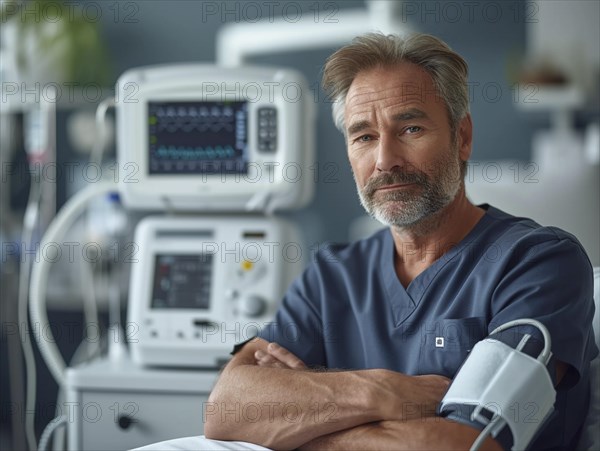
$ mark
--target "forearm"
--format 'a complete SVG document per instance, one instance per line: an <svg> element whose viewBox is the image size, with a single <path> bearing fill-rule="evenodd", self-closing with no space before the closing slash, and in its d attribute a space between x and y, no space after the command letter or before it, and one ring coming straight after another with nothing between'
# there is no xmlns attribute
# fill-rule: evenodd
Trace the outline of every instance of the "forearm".
<svg viewBox="0 0 600 451"><path fill-rule="evenodd" d="M293 449L314 438L380 419L380 415L371 395L375 382L372 371L340 372L322 372L298 371L276 368L264 368L252 365L239 365L224 371L207 404L205 434L210 438L225 440L243 440L278 449Z"/></svg>
<svg viewBox="0 0 600 451"><path fill-rule="evenodd" d="M468 450L480 433L476 429L438 417L426 417L421 419L405 421L385 421L367 424L316 438L300 447L301 451L324 450L332 451L339 450ZM502 447L494 440L488 437L480 450L501 451Z"/></svg>
<svg viewBox="0 0 600 451"><path fill-rule="evenodd" d="M315 372L307 370L299 359L281 348L272 349L272 345L260 338L248 343L234 357L224 370L211 394L205 409L205 434L208 438L224 440L243 440L278 449L292 449L319 437L367 423L383 420L405 420L435 414L435 409L447 388L449 380L440 376L408 376L392 371L380 369L334 372ZM271 365L263 355L269 349L288 363L278 360ZM257 366L257 358L262 362Z"/></svg>

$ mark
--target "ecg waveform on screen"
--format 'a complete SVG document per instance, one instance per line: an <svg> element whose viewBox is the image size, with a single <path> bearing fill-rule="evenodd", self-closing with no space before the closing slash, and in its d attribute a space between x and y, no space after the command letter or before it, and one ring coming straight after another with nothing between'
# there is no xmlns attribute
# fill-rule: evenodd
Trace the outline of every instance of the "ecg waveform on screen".
<svg viewBox="0 0 600 451"><path fill-rule="evenodd" d="M151 174L196 174L247 173L247 125L248 117L246 102L195 102L164 101L166 102L148 102L148 144L149 162L148 169Z"/></svg>
<svg viewBox="0 0 600 451"><path fill-rule="evenodd" d="M200 147L187 147L165 146L160 146L154 151L154 155L156 158L169 160L208 160L229 159L237 156L236 151L230 145L222 146L217 146L213 147L212 146Z"/></svg>
<svg viewBox="0 0 600 451"><path fill-rule="evenodd" d="M160 132L165 131L171 133L175 133L180 131L189 132L197 131L200 132L205 132L209 131L214 133L225 132L233 132L235 128L235 120L233 107L225 106L191 106L187 107L183 106L161 107L157 109L155 113L156 121L156 131Z"/></svg>

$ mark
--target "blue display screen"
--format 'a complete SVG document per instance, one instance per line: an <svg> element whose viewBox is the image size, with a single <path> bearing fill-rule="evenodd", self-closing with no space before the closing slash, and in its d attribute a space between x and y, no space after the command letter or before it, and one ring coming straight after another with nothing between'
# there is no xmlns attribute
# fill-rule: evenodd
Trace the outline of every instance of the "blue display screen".
<svg viewBox="0 0 600 451"><path fill-rule="evenodd" d="M210 299L212 276L212 254L185 255L156 255L155 262L151 308L156 309L209 309Z"/></svg>
<svg viewBox="0 0 600 451"><path fill-rule="evenodd" d="M247 102L213 102L169 101L167 102L148 102L149 174L246 174L248 170L248 152L247 148L248 122Z"/></svg>

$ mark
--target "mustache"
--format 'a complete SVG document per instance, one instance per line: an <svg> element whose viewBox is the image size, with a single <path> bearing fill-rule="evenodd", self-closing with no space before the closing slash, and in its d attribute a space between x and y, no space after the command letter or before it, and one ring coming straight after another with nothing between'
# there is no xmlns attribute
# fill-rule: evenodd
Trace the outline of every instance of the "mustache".
<svg viewBox="0 0 600 451"><path fill-rule="evenodd" d="M363 189L364 194L367 196L372 196L376 190L382 187L397 184L407 184L411 183L424 186L427 186L429 181L428 177L425 173L413 168L409 170L398 168L370 178L367 182Z"/></svg>

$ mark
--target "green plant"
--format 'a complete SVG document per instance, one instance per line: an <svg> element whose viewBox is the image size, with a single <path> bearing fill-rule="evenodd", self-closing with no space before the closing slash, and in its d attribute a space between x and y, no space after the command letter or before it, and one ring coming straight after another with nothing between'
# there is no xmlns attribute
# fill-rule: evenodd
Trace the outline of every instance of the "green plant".
<svg viewBox="0 0 600 451"><path fill-rule="evenodd" d="M36 72L36 65L46 58L54 74L60 74L61 80L54 81L77 83L82 85L94 83L104 86L111 82L111 71L107 49L102 40L98 24L87 19L73 3L53 0L32 0L24 2L3 2L2 21L15 22L17 27L16 58L18 69L23 72ZM32 55L32 42L41 55Z"/></svg>

